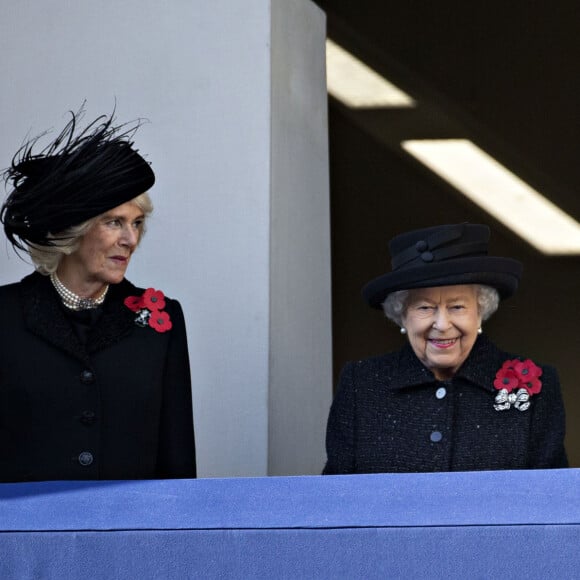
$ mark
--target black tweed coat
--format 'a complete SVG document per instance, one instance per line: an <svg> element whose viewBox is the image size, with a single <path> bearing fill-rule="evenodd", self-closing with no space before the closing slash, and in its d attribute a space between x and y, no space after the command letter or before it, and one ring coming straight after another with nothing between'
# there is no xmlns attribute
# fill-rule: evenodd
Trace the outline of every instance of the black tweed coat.
<svg viewBox="0 0 580 580"><path fill-rule="evenodd" d="M567 467L567 460L564 446L565 418L557 371L551 366L542 366L542 391L530 398L531 406L524 412L512 407L508 410L498 411L493 408L497 392L493 385L494 377L505 360L521 357L501 351L484 336L479 336L466 361L450 381L440 382L418 359L408 343L401 351L347 364L342 372L337 393L330 412L327 431L327 461L324 474L338 474L392 472L417 472L552 468Z"/></svg>
<svg viewBox="0 0 580 580"><path fill-rule="evenodd" d="M79 340L48 277L34 273L15 284L0 287L0 481L131 479L195 477L195 453L188 354L183 314L178 302L167 298L165 311L171 316L173 329L159 334L153 328L137 326L134 321L136 315L123 304L125 296L140 295L144 292L126 280L110 287L101 315L90 331L86 344Z"/></svg>

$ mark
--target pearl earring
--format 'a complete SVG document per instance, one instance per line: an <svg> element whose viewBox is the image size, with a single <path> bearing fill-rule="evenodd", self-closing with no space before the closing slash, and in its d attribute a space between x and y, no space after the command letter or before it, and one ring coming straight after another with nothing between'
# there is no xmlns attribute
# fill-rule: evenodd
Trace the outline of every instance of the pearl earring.
<svg viewBox="0 0 580 580"><path fill-rule="evenodd" d="M407 332L406 328L402 327L400 329L400 333L403 335L407 334Z"/></svg>
<svg viewBox="0 0 580 580"><path fill-rule="evenodd" d="M482 334L482 329L483 328L479 327L477 332L478 334Z"/></svg>

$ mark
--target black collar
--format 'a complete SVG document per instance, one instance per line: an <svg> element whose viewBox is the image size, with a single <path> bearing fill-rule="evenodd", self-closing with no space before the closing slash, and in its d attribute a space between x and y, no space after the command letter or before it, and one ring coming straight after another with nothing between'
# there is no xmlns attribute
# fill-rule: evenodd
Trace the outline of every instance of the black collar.
<svg viewBox="0 0 580 580"><path fill-rule="evenodd" d="M462 378L490 392L496 391L493 384L496 374L505 360L511 357L500 350L485 336L481 334L477 339L467 359L457 372L453 378ZM417 357L409 344L404 347L399 353L396 368L389 380L389 388L398 389L431 382L438 382L433 374Z"/></svg>
<svg viewBox="0 0 580 580"><path fill-rule="evenodd" d="M59 297L47 276L43 276L35 272L22 280L20 287L20 296L26 324L30 331L64 351L88 363L90 353L97 351L117 342L127 335L135 328L133 312L123 304L125 296L141 294L142 291L126 280L111 286L103 306L103 312L88 336L87 344L83 345L63 311Z"/></svg>

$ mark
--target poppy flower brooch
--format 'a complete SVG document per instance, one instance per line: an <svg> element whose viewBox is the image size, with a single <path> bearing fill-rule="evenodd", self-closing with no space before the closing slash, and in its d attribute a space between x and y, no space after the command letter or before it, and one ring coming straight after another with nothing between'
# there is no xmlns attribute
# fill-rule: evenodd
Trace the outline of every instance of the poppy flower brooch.
<svg viewBox="0 0 580 580"><path fill-rule="evenodd" d="M168 331L172 328L172 324L169 314L163 310L165 307L165 297L162 291L149 288L140 296L129 296L125 298L124 303L130 310L137 313L135 320L136 324L143 327L149 326L157 332L162 333Z"/></svg>
<svg viewBox="0 0 580 580"><path fill-rule="evenodd" d="M514 359L505 361L497 373L494 382L494 387L499 391L495 398L494 408L498 411L508 410L512 405L520 411L526 411L530 406L530 396L537 394L541 391L542 384L539 378L542 374L542 369L529 359L522 361L518 359Z"/></svg>

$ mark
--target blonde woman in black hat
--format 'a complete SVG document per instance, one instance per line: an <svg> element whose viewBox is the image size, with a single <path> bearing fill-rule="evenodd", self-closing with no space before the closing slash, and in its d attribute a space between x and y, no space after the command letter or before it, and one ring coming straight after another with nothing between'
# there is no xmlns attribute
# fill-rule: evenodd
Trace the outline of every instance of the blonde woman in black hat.
<svg viewBox="0 0 580 580"><path fill-rule="evenodd" d="M501 351L482 332L482 324L497 309L499 302L515 293L523 266L513 259L487 256L489 229L485 225L460 224L425 228L400 235L391 240L392 271L370 282L363 290L363 296L371 307L384 310L386 316L398 325L409 341L400 351L347 364L341 374L339 386L328 420L326 474L389 472L418 472L551 468L567 467L564 445L565 421L558 377L555 369L523 357Z"/></svg>
<svg viewBox="0 0 580 580"><path fill-rule="evenodd" d="M37 270L18 283L0 287L0 359L0 482L47 480L185 478L196 476L189 363L184 320L179 302L165 297L160 290L138 288L125 279L125 272L142 236L152 205L147 192L155 181L153 170L133 146L132 137L138 125L113 126L113 118L100 117L81 131L75 127L80 114L74 115L60 135L47 147L37 153L38 139L19 150L5 176L12 188L0 214L7 237L19 252L28 253Z"/></svg>

